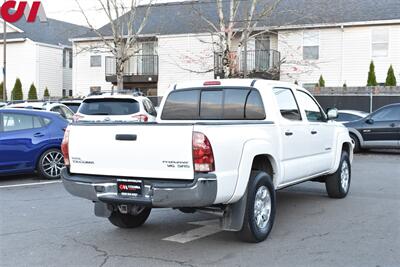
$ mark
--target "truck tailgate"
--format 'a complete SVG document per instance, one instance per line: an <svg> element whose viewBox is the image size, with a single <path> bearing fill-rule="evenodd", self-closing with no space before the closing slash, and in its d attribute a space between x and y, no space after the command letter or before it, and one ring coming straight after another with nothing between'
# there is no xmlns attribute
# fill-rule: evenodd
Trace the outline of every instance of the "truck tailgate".
<svg viewBox="0 0 400 267"><path fill-rule="evenodd" d="M88 125L70 125L69 145L70 169L71 173L112 176L116 178L124 177L170 179L185 179L190 180L194 178L192 153L192 137L193 125L187 125L139 124L111 125L113 124L98 125L94 124Z"/></svg>

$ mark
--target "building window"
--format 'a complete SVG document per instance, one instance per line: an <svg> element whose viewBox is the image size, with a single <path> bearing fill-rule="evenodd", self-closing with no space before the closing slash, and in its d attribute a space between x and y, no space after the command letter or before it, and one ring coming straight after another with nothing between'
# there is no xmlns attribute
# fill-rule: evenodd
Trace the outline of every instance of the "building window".
<svg viewBox="0 0 400 267"><path fill-rule="evenodd" d="M98 56L91 56L90 59L90 66L93 67L101 67L101 61L102 57L100 55Z"/></svg>
<svg viewBox="0 0 400 267"><path fill-rule="evenodd" d="M66 96L66 90L64 89L63 88L62 93L63 98L67 97Z"/></svg>
<svg viewBox="0 0 400 267"><path fill-rule="evenodd" d="M67 66L70 68L72 68L72 50L70 49L64 49L63 52L63 67L66 68L67 68Z"/></svg>
<svg viewBox="0 0 400 267"><path fill-rule="evenodd" d="M73 95L73 90L69 90L69 97L72 97Z"/></svg>
<svg viewBox="0 0 400 267"><path fill-rule="evenodd" d="M304 32L303 35L303 59L306 60L318 60L319 58L319 32L311 31L309 32Z"/></svg>
<svg viewBox="0 0 400 267"><path fill-rule="evenodd" d="M72 70L73 64L73 55L72 50L69 50L69 68L71 68Z"/></svg>
<svg viewBox="0 0 400 267"><path fill-rule="evenodd" d="M388 29L373 29L372 32L372 56L375 57L386 57L388 56L389 44L389 33Z"/></svg>

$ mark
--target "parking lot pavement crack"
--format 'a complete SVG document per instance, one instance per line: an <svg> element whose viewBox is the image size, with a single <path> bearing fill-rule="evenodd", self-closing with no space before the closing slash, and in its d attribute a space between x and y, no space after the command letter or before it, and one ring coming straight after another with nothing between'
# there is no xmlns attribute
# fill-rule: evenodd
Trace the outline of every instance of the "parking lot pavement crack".
<svg viewBox="0 0 400 267"><path fill-rule="evenodd" d="M308 236L307 236L301 239L300 241L303 241L314 238L322 237L326 236L330 234L330 232L326 232L328 233L316 234L315 234Z"/></svg>
<svg viewBox="0 0 400 267"><path fill-rule="evenodd" d="M196 266L191 264L186 261L171 260L169 259L161 258L152 256L134 255L130 255L110 254L108 251L101 249L97 246L93 244L89 243L82 242L75 238L72 238L73 241L78 244L84 246L91 248L96 252L99 254L95 256L97 257L102 257L104 258L102 262L99 266L99 267L103 267L107 263L110 258L124 258L141 259L145 259L149 260L160 261L165 263L169 263L181 266L196 267Z"/></svg>
<svg viewBox="0 0 400 267"><path fill-rule="evenodd" d="M118 255L114 254L116 255L110 255L110 257L128 258L141 259L145 259L159 261L166 263L170 263L179 265L181 266L196 267L196 265L193 265L189 263L186 261L171 260L157 257L149 256L130 255Z"/></svg>
<svg viewBox="0 0 400 267"><path fill-rule="evenodd" d="M106 251L101 249L97 246L93 244L87 243L80 241L75 238L72 238L73 241L78 244L89 247L93 249L98 253L100 254L95 257L104 257L103 261L99 266L99 267L103 267L106 264L110 257L109 253Z"/></svg>

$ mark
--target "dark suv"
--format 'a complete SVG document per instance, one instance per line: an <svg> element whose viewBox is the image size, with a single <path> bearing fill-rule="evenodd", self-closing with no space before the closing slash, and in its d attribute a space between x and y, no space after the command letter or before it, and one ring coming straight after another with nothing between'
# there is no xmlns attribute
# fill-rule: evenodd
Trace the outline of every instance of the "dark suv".
<svg viewBox="0 0 400 267"><path fill-rule="evenodd" d="M351 137L355 145L354 151L358 153L361 149L384 148L400 148L400 103L389 105L374 112L365 118L344 124L349 129Z"/></svg>

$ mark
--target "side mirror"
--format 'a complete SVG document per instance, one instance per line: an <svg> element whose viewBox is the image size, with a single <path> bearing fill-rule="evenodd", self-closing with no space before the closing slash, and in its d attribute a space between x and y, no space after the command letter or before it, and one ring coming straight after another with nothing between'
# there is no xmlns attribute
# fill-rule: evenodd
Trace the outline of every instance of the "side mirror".
<svg viewBox="0 0 400 267"><path fill-rule="evenodd" d="M328 120L333 120L337 119L339 114L338 113L338 109L334 108L329 108L327 111Z"/></svg>
<svg viewBox="0 0 400 267"><path fill-rule="evenodd" d="M374 120L372 118L368 118L365 122L368 124L372 124L370 125L374 124Z"/></svg>

